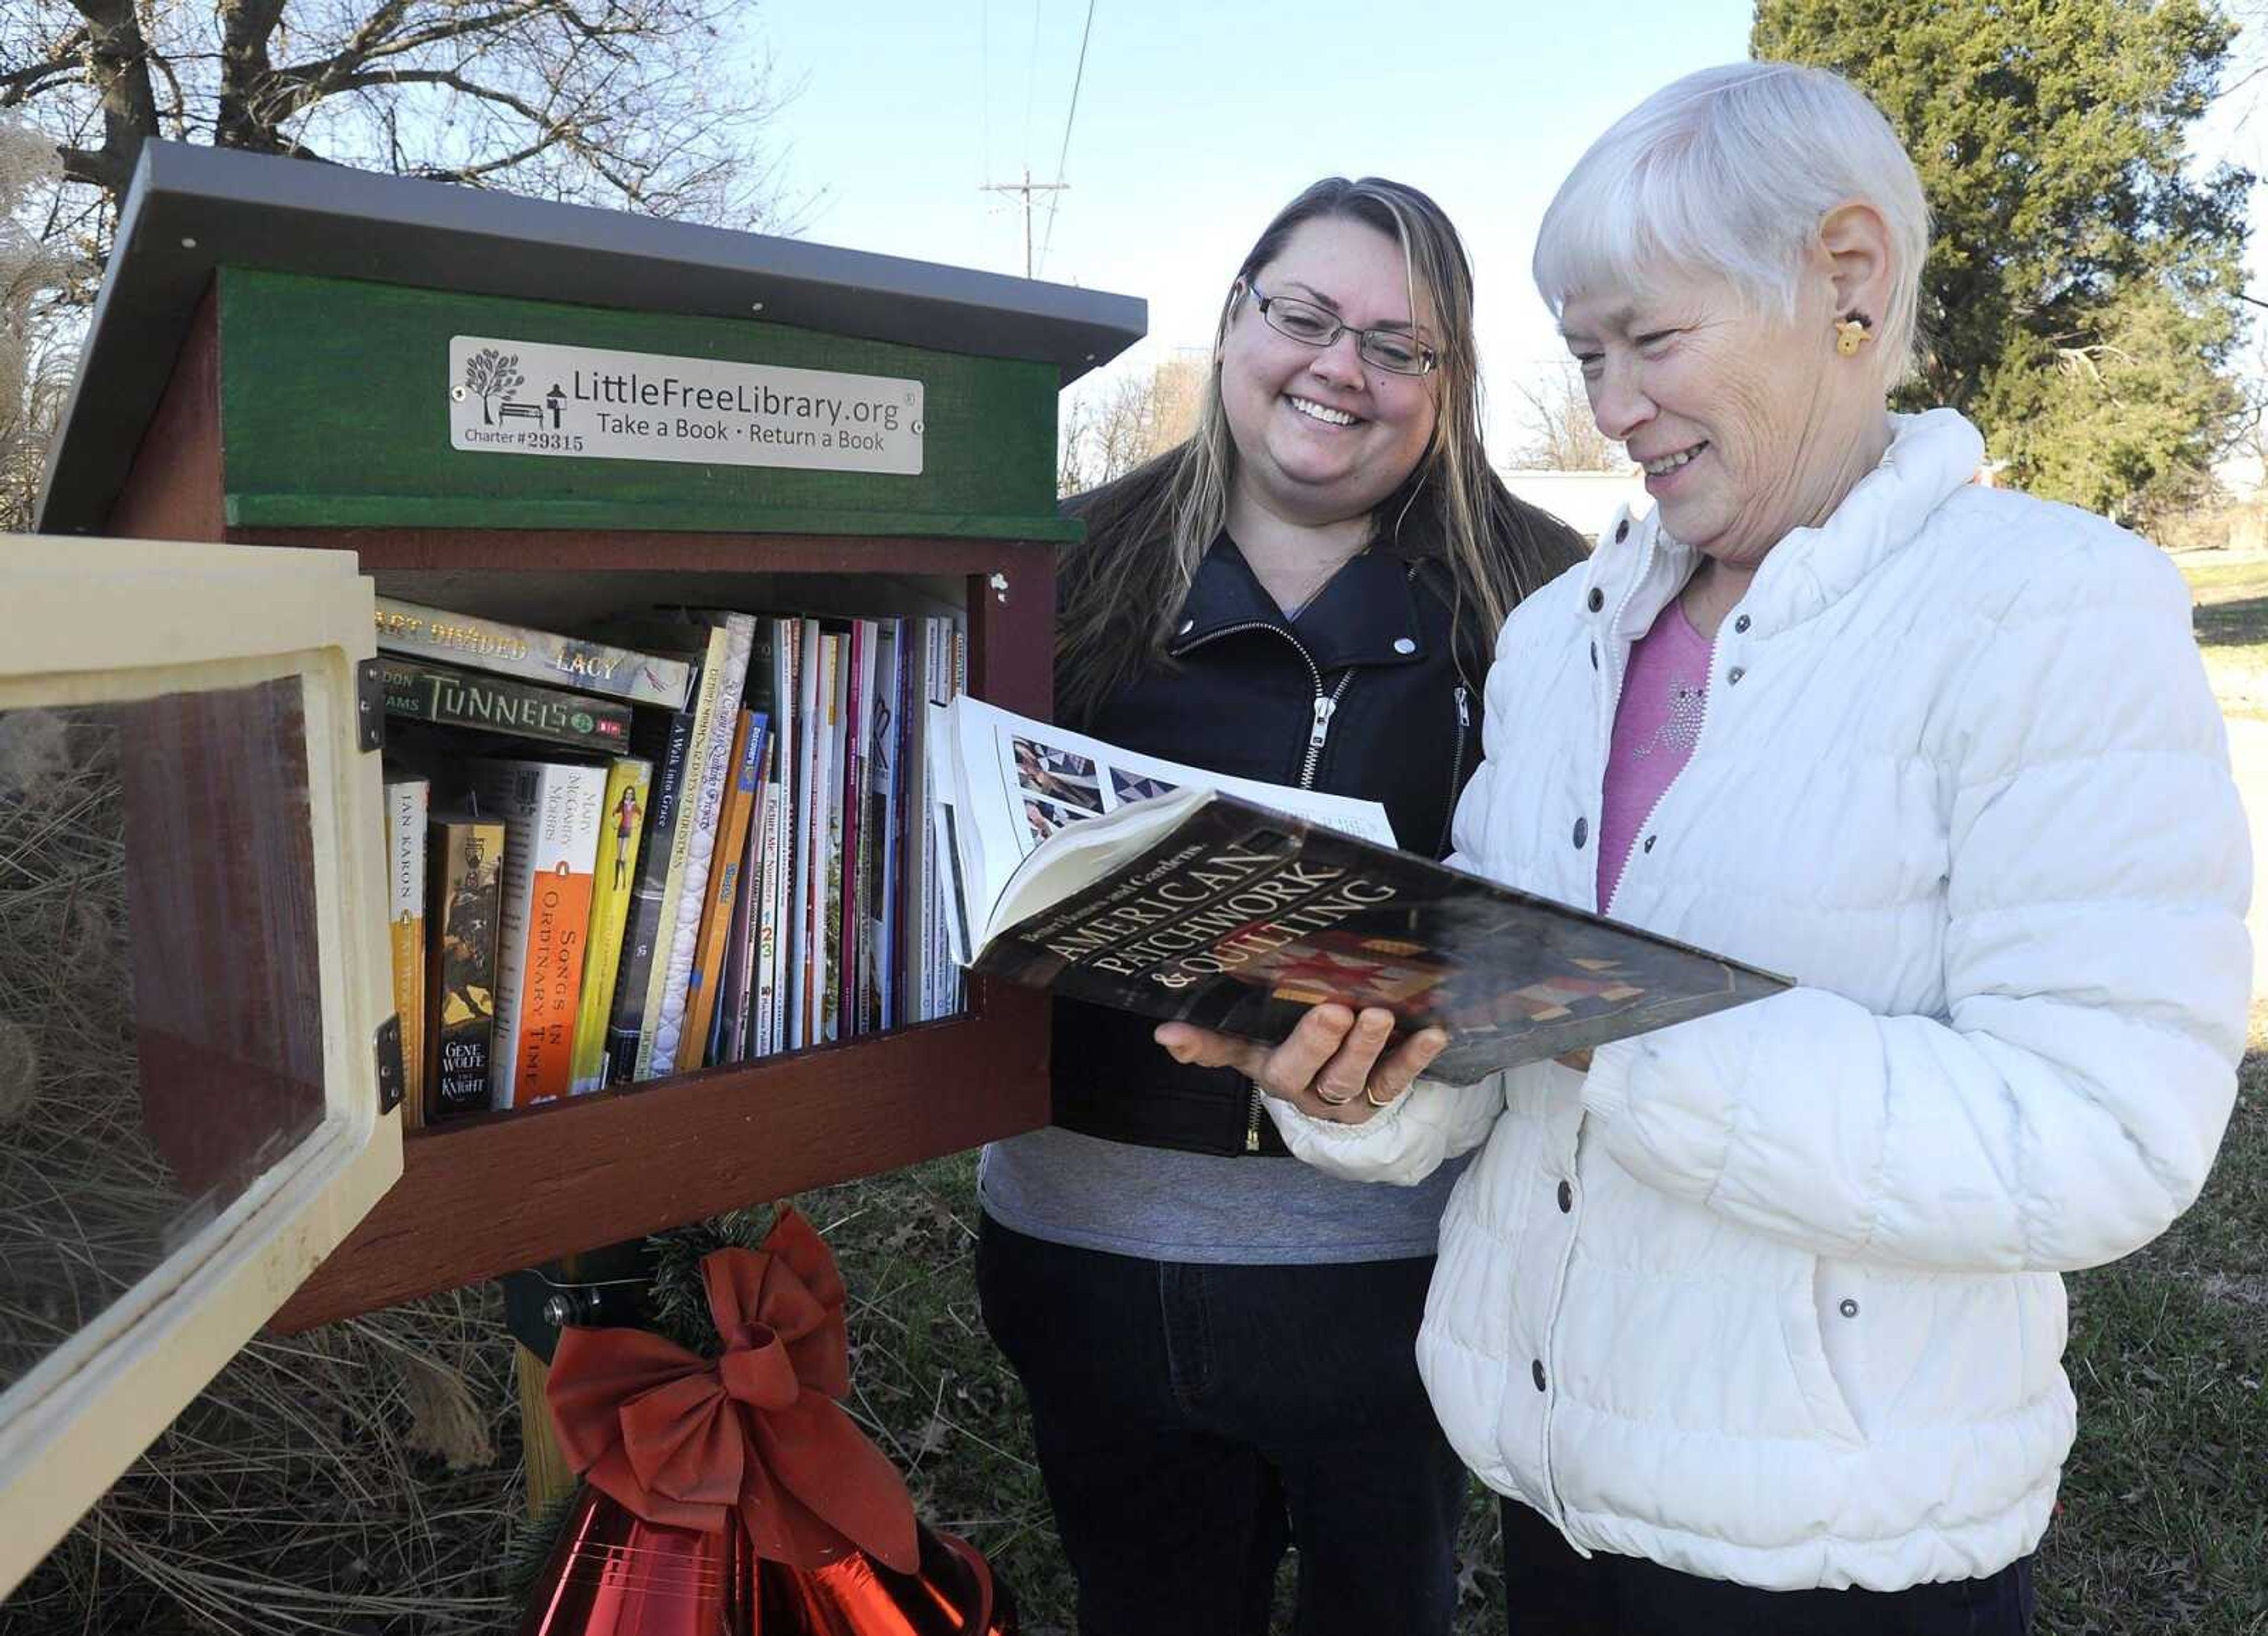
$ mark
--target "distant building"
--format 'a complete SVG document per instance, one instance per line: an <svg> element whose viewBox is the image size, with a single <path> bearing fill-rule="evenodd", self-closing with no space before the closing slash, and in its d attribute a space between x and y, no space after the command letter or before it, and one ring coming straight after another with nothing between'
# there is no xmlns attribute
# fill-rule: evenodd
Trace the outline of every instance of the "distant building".
<svg viewBox="0 0 2268 1636"><path fill-rule="evenodd" d="M1643 473L1633 468L1624 472L1573 472L1553 470L1509 470L1501 475L1514 496L1560 519L1582 535L1587 543L1594 543L1626 505L1635 513L1651 509L1653 502L1645 491Z"/></svg>

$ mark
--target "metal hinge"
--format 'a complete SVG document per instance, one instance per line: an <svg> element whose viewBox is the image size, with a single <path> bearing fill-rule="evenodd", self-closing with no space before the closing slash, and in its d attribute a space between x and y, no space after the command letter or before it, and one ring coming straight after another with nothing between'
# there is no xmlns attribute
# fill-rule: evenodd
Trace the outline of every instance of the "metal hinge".
<svg viewBox="0 0 2268 1636"><path fill-rule="evenodd" d="M404 1077L401 1028L398 1015L390 1015L375 1032L373 1046L379 1096L379 1111L381 1116L396 1109L403 1100Z"/></svg>
<svg viewBox="0 0 2268 1636"><path fill-rule="evenodd" d="M364 752L381 750L385 740L384 686L380 661L374 658L358 661L357 672L357 741L359 748Z"/></svg>

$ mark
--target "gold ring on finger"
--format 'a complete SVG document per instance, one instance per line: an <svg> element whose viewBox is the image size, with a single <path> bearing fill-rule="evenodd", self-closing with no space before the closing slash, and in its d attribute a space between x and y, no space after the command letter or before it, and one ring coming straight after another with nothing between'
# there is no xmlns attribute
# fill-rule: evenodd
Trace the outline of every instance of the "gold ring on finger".
<svg viewBox="0 0 2268 1636"><path fill-rule="evenodd" d="M1363 1094L1366 1101L1374 1108L1383 1109L1390 1105L1399 1093L1381 1100L1376 1094L1375 1089L1366 1084Z"/></svg>
<svg viewBox="0 0 2268 1636"><path fill-rule="evenodd" d="M1328 1094L1318 1085L1314 1089L1314 1094L1318 1100L1330 1106L1344 1106L1354 1101L1357 1094L1352 1091L1343 1096L1332 1096Z"/></svg>

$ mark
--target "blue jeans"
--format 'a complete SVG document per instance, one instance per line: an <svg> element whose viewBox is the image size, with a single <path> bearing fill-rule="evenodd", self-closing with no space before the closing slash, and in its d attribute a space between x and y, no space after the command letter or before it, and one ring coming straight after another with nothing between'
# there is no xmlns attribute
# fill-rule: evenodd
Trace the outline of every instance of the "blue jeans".
<svg viewBox="0 0 2268 1636"><path fill-rule="evenodd" d="M1298 1546L1297 1636L1446 1636L1454 1603L1455 1542L1467 1477L1435 1423L1412 1353L1432 1258L1344 1264L1233 1265L1160 1263L1062 1246L1022 1235L985 1219L976 1269L985 1324L1027 1388L1041 1466L1064 1550L1077 1579L1082 1636L1265 1636L1277 1566L1289 1544Z"/></svg>
<svg viewBox="0 0 2268 1636"><path fill-rule="evenodd" d="M1553 1525L1522 1502L1501 1501L1508 1636L2025 1636L2034 1603L2029 1557L1985 1579L1926 1584L1888 1594L1850 1589L1771 1592L1684 1573L1641 1559L1596 1552L1587 1560L1577 1555Z"/></svg>

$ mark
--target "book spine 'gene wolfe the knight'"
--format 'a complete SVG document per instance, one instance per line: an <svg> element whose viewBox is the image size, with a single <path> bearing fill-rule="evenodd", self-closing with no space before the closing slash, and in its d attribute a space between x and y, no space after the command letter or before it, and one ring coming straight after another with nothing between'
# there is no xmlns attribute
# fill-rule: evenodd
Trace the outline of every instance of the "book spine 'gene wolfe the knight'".
<svg viewBox="0 0 2268 1636"><path fill-rule="evenodd" d="M619 754L627 745L632 711L625 705L562 690L493 677L423 660L388 656L380 660L386 711L389 715L448 726L482 730L591 750Z"/></svg>
<svg viewBox="0 0 2268 1636"><path fill-rule="evenodd" d="M688 694L689 669L683 661L578 638L381 597L376 601L376 639L382 650L673 710L683 709Z"/></svg>
<svg viewBox="0 0 2268 1636"><path fill-rule="evenodd" d="M494 1000L499 902L505 832L504 822L461 814L434 814L428 828L430 935L427 993L433 1015L427 1055L425 1116L432 1120L485 1109L490 1106L489 1075L495 1024Z"/></svg>

